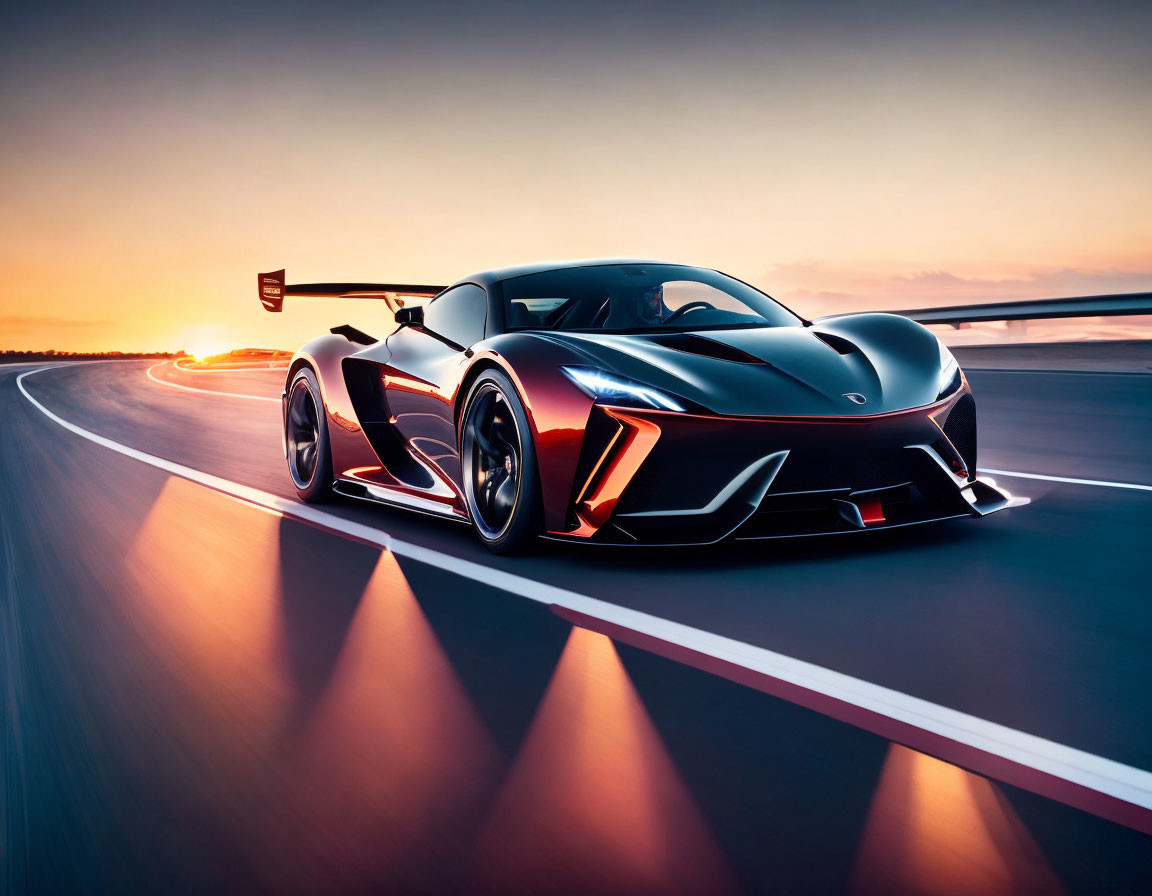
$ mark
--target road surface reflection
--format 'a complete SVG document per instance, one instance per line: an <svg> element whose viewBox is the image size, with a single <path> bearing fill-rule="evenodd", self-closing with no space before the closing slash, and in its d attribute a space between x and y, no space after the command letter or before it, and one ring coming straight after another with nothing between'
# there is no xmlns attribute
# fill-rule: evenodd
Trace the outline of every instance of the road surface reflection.
<svg viewBox="0 0 1152 896"><path fill-rule="evenodd" d="M118 643L136 677L105 711L117 716L129 767L145 766L153 787L195 811L166 813L151 834L190 862L225 843L242 864L222 873L224 889L254 887L279 892L463 889L471 892L720 893L763 888L795 857L828 854L827 867L811 870L812 888L889 894L1056 892L1058 879L996 784L896 744L878 769L879 747L866 755L823 743L803 721L811 714L742 688L730 711L703 712L702 695L739 687L712 677L671 716L665 699L658 728L640 695L670 676L647 673L640 692L608 636L558 621L547 609L511 599L504 605L445 572L430 587L425 568L399 565L394 555L328 535L179 479L169 478L123 556L124 583L113 596L132 631ZM798 776L811 775L823 750L859 798L838 801L835 784L813 780L807 791L839 831L822 846L807 806L792 831L782 820ZM723 724L726 739L796 741L766 767L767 741L731 757L684 752L682 735L703 717ZM492 683L510 675L538 678L540 685L498 695L518 707L493 714ZM808 754L803 762L787 760L788 749ZM805 880L792 869L779 880ZM865 818L872 780L879 780ZM476 625L481 612L494 628Z"/></svg>
<svg viewBox="0 0 1152 896"><path fill-rule="evenodd" d="M547 691L478 845L478 880L494 891L539 893L560 882L569 892L684 893L723 893L736 888L727 863L670 758L608 637L574 627Z"/></svg>
<svg viewBox="0 0 1152 896"><path fill-rule="evenodd" d="M854 893L894 896L906 895L1057 893L1063 891L1044 857L996 785L984 778L901 745L891 744L862 839L854 879Z"/></svg>

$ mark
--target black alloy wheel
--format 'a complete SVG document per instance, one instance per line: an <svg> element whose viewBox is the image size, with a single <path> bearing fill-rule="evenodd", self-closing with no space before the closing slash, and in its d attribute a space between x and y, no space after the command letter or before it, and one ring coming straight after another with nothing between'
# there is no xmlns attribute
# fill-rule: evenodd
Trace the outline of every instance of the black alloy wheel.
<svg viewBox="0 0 1152 896"><path fill-rule="evenodd" d="M289 468L296 489L302 499L311 503L321 502L331 496L332 477L331 470L331 457L327 428L322 409L322 402L318 401L319 389L313 372L308 368L302 368L293 379L289 393L285 419L285 434Z"/></svg>
<svg viewBox="0 0 1152 896"><path fill-rule="evenodd" d="M466 502L475 530L486 546L497 553L509 553L526 548L539 535L540 501L536 458L526 414L510 381L500 372L493 370L480 375L470 392L462 419L461 454Z"/></svg>

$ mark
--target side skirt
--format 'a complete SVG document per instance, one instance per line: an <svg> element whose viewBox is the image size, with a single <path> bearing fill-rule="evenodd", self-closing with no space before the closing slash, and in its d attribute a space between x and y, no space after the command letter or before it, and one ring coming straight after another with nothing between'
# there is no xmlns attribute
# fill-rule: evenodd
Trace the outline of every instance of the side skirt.
<svg viewBox="0 0 1152 896"><path fill-rule="evenodd" d="M362 483L339 479L333 484L334 491L341 496L357 499L380 505L421 513L425 515L467 523L468 519L464 514L439 502L378 486L366 485Z"/></svg>

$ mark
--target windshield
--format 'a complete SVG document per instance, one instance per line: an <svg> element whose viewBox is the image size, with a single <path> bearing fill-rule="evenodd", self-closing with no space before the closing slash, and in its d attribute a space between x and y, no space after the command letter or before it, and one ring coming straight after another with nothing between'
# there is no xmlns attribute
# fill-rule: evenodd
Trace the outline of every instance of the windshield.
<svg viewBox="0 0 1152 896"><path fill-rule="evenodd" d="M640 332L654 330L693 330L741 327L800 326L803 321L768 296L739 281L715 271L669 264L628 264L564 268L503 280L506 330L538 329L576 331Z"/></svg>

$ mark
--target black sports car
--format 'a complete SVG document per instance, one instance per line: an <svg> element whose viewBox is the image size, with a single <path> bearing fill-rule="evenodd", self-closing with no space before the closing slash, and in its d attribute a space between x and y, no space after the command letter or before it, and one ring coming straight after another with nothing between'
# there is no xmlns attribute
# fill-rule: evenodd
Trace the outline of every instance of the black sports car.
<svg viewBox="0 0 1152 896"><path fill-rule="evenodd" d="M469 521L485 545L500 553L523 548L539 536L615 544L678 544L849 532L984 515L1008 506L1011 497L976 475L977 436L975 404L966 380L949 351L924 327L900 315L865 313L805 321L761 291L714 270L637 259L536 264L479 273L449 286L346 283L285 285L283 271L259 275L260 298L268 310L279 311L286 295L382 299L382 339L343 325L303 346L290 365L283 397L285 456L301 498L317 502L339 494Z"/></svg>

